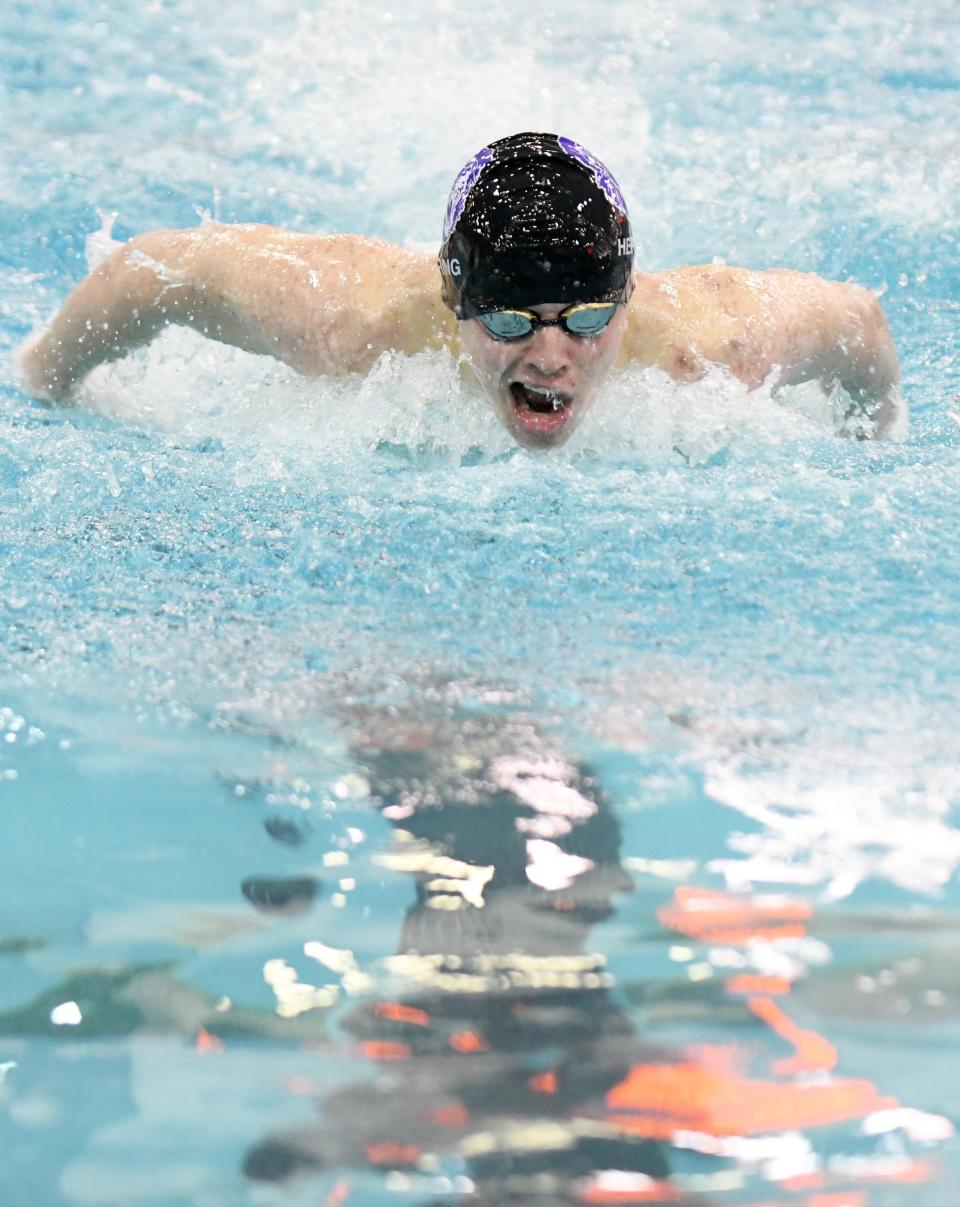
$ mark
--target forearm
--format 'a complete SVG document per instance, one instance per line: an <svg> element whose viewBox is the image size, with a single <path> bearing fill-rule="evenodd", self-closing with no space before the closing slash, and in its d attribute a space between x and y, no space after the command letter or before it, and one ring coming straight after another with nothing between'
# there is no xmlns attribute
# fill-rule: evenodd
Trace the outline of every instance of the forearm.
<svg viewBox="0 0 960 1207"><path fill-rule="evenodd" d="M876 299L866 291L852 287L853 299L845 312L846 322L832 349L834 361L823 380L825 388L838 384L848 400L841 418L840 432L859 438L881 437L891 431L906 414L899 390L900 377L897 353L883 311Z"/></svg>
<svg viewBox="0 0 960 1207"><path fill-rule="evenodd" d="M881 403L890 397L898 388L900 379L898 358L883 311L874 297L862 290L857 290L858 298L846 311L844 324L840 336L834 341L832 349L834 360L832 377L845 391L853 401L867 407Z"/></svg>
<svg viewBox="0 0 960 1207"><path fill-rule="evenodd" d="M75 288L45 331L22 350L20 359L26 386L34 395L60 401L68 397L71 390L95 365L120 358L133 349L151 340L169 322L185 322L196 290L177 271L176 265L168 266L149 254L142 244L152 240L154 245L166 236L166 231L135 239L116 252Z"/></svg>
<svg viewBox="0 0 960 1207"><path fill-rule="evenodd" d="M59 401L67 398L73 388L94 366L116 360L153 339L168 324L188 325L209 337L254 352L283 356L275 340L269 339L256 321L252 321L239 300L227 296L217 287L215 267L218 259L209 252L219 233L205 228L198 230L148 232L123 246L75 288L47 329L20 352L20 363L26 387L33 395Z"/></svg>
<svg viewBox="0 0 960 1207"><path fill-rule="evenodd" d="M875 297L865 289L852 285L820 282L820 287L805 315L803 338L793 340L781 362L783 385L816 378L827 392L839 387L850 401L844 418L862 417L873 422L873 434L881 435L889 429L896 419L900 409L898 357L884 313ZM790 348L795 354L791 363Z"/></svg>

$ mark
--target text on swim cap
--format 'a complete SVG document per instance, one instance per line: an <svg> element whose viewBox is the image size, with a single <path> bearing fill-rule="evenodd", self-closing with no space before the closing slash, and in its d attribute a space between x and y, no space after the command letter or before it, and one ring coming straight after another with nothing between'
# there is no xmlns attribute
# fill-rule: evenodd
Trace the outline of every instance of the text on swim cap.
<svg viewBox="0 0 960 1207"><path fill-rule="evenodd" d="M626 238L618 238L617 243L618 255L633 255L635 251L635 243L631 236Z"/></svg>
<svg viewBox="0 0 960 1207"><path fill-rule="evenodd" d="M459 259L455 258L445 259L441 258L440 263L443 270L453 276L461 276L461 265Z"/></svg>

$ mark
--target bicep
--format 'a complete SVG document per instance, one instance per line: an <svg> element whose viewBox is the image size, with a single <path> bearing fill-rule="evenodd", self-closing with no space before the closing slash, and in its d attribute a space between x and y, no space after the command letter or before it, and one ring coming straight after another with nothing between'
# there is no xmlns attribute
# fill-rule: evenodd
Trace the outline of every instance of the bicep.
<svg viewBox="0 0 960 1207"><path fill-rule="evenodd" d="M350 236L310 236L263 228L246 228L228 234L229 246L213 240L200 256L196 276L202 297L189 323L211 337L255 351L271 354L307 376L367 371L386 347L408 351L424 344L410 337L410 315L422 300L406 254L391 245Z"/></svg>
<svg viewBox="0 0 960 1207"><path fill-rule="evenodd" d="M877 391L896 385L898 378L897 357L884 313L876 297L865 288L849 283L830 282L809 274L785 273L781 275L780 308L783 315L780 361L783 384L794 384L800 381L818 379L827 387L838 384L851 392L864 387Z"/></svg>

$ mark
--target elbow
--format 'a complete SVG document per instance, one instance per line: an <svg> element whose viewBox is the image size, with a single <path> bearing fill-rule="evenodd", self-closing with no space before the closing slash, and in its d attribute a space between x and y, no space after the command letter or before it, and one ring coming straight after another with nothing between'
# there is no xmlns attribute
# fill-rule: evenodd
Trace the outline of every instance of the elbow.
<svg viewBox="0 0 960 1207"><path fill-rule="evenodd" d="M182 254L177 245L177 231L155 230L138 235L132 238L107 261L104 267L114 273L129 275L132 280L154 278L161 283L168 282L173 283L182 278Z"/></svg>
<svg viewBox="0 0 960 1207"><path fill-rule="evenodd" d="M856 401L879 403L896 394L900 381L899 361L890 330L883 310L876 298L866 290L857 289L857 305L850 317L853 321L835 345L835 381Z"/></svg>
<svg viewBox="0 0 960 1207"><path fill-rule="evenodd" d="M900 393L900 372L897 354L884 313L876 300L870 296L859 335L847 349L847 355L835 378L848 400L843 419L843 429L859 438L904 437L907 429L907 409Z"/></svg>
<svg viewBox="0 0 960 1207"><path fill-rule="evenodd" d="M860 318L863 345L865 353L865 367L880 389L894 389L899 383L899 363L894 343L884 310L875 296L867 291L861 290L862 308Z"/></svg>
<svg viewBox="0 0 960 1207"><path fill-rule="evenodd" d="M191 259L191 248L185 237L189 232L170 230L154 230L134 237L108 261L108 270L115 274L115 292L123 297L129 312L130 328L146 340L169 323L193 325L195 316L202 311L199 289Z"/></svg>

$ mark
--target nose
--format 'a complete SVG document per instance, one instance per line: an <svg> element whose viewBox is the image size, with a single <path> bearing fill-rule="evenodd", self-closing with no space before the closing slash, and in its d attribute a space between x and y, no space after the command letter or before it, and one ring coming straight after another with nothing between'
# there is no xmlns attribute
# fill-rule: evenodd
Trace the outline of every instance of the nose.
<svg viewBox="0 0 960 1207"><path fill-rule="evenodd" d="M542 378L555 378L563 374L569 365L568 350L568 338L561 328L552 326L538 328L525 346L525 366Z"/></svg>

